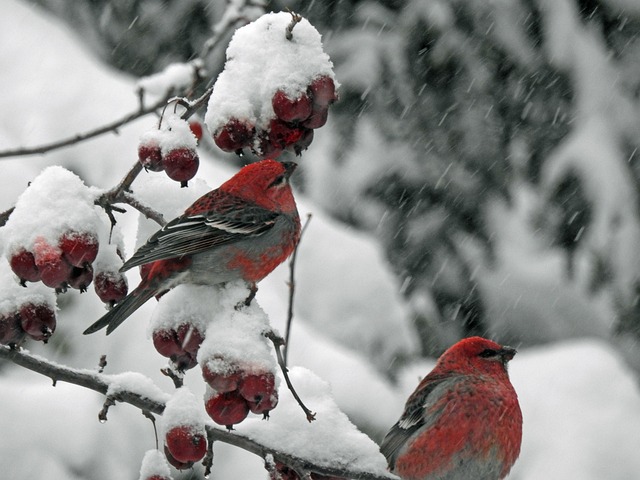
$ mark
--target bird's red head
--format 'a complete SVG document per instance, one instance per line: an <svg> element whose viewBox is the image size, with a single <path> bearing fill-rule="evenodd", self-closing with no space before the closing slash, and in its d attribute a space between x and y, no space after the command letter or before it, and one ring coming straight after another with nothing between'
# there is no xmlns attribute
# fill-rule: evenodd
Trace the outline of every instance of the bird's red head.
<svg viewBox="0 0 640 480"><path fill-rule="evenodd" d="M267 159L243 167L237 174L220 186L220 190L259 205L276 211L291 212L296 210L295 201L288 181L298 164L291 162L283 162Z"/></svg>
<svg viewBox="0 0 640 480"><path fill-rule="evenodd" d="M506 373L506 369L507 363L516 355L516 350L510 347L502 346L495 342L481 337L469 337L458 342L445 351L438 360L435 370L455 372L464 374L469 373L489 374Z"/></svg>

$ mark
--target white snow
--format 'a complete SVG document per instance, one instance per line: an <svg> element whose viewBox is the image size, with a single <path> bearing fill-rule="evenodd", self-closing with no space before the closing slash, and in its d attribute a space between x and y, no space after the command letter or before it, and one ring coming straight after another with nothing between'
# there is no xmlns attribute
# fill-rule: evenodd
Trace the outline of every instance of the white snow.
<svg viewBox="0 0 640 480"><path fill-rule="evenodd" d="M177 426L189 426L194 433L199 433L206 437L205 426L207 422L206 416L204 412L201 399L196 397L186 386L177 389L168 402L161 418L161 423L160 434L164 437L168 431Z"/></svg>
<svg viewBox="0 0 640 480"><path fill-rule="evenodd" d="M22 305L29 303L36 305L45 304L56 310L56 296L53 289L49 288L38 282L29 284L28 288L22 287L6 261L2 260L0 263L0 292L2 292L0 299L0 315L4 315L16 313Z"/></svg>
<svg viewBox="0 0 640 480"><path fill-rule="evenodd" d="M206 73L203 69L202 61L199 59L196 61L185 63L173 63L168 65L160 72L141 78L136 82L136 86L146 94L160 97L166 95L170 92L177 94L185 91L192 87L198 77L206 75Z"/></svg>
<svg viewBox="0 0 640 480"><path fill-rule="evenodd" d="M145 452L140 469L140 473L139 480L147 480L154 475L166 477L167 479L171 477L171 472L164 454L156 449Z"/></svg>
<svg viewBox="0 0 640 480"><path fill-rule="evenodd" d="M271 119L275 117L271 102L274 93L280 88L291 98L297 98L301 92L305 92L312 80L324 74L335 80L330 59L323 51L320 34L304 17L294 28L292 40L288 40L285 35L286 28L290 24L292 17L288 12L266 14L249 24L236 30L227 49L225 67L216 80L205 117L205 122L212 134L232 118L249 121L258 127L266 127Z"/></svg>

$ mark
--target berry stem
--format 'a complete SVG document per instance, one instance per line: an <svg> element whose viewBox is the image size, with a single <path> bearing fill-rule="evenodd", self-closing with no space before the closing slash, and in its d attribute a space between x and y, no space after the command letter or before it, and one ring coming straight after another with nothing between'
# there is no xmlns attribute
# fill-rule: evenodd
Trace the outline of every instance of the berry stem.
<svg viewBox="0 0 640 480"><path fill-rule="evenodd" d="M287 26L285 34L286 39L290 41L293 39L293 30L297 23L301 21L303 17L300 15L292 11L289 11L292 17L292 19L288 26Z"/></svg>

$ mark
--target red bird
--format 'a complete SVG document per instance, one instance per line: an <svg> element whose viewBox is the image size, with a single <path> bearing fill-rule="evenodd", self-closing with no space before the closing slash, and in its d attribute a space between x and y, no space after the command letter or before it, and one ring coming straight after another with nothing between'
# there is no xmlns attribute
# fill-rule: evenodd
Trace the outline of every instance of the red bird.
<svg viewBox="0 0 640 480"><path fill-rule="evenodd" d="M289 180L297 165L293 163L264 160L246 166L221 186L198 199L179 217L168 223L151 237L119 270L124 271L136 266L150 264L139 286L101 318L85 330L84 334L94 333L106 326L108 335L149 299L183 283L214 285L241 279L250 284L254 294L255 284L270 273L292 253L300 237L300 221Z"/></svg>
<svg viewBox="0 0 640 480"><path fill-rule="evenodd" d="M519 455L522 435L522 416L516 393L508 378L507 363L516 355L516 350L480 337L471 337L459 341L442 354L433 370L423 379L407 401L402 415L383 440L380 449L387 459L391 472L406 480L499 480L506 476Z"/></svg>

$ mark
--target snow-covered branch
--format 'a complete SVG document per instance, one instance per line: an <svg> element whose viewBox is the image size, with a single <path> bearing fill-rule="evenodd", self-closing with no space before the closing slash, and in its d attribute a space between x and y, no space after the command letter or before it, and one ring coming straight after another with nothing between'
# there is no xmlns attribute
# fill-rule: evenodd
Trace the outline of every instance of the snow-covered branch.
<svg viewBox="0 0 640 480"><path fill-rule="evenodd" d="M77 369L54 363L42 357L31 354L26 351L5 346L0 346L0 358L4 359L52 379L54 387L58 381L71 383L100 393L108 397L104 406L114 405L116 401L132 405L145 412L162 415L166 405L163 392L152 384L143 391L137 391L134 382L124 382L120 375L108 375L85 369ZM359 470L353 470L347 467L333 467L316 465L311 461L286 452L279 451L264 445L242 434L207 425L207 436L214 441L220 441L240 448L266 459L274 459L298 471L311 472L323 475L351 479L374 480L390 480L398 478L390 474L386 475Z"/></svg>

